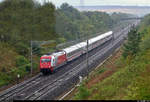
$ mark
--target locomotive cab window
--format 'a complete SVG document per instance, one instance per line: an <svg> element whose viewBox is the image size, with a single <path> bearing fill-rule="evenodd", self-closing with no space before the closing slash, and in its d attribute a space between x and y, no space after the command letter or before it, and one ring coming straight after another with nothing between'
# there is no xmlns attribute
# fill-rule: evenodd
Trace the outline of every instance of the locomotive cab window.
<svg viewBox="0 0 150 102"><path fill-rule="evenodd" d="M42 59L41 61L42 63L47 62L51 62L51 60L49 59Z"/></svg>

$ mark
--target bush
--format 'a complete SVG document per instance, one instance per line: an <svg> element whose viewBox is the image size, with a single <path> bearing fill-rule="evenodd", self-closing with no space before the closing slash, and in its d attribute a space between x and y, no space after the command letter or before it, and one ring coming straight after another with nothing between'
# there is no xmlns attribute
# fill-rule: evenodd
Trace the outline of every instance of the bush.
<svg viewBox="0 0 150 102"><path fill-rule="evenodd" d="M9 84L10 81L12 81L12 76L11 78L8 74L4 73L1 72L0 75L0 86L2 86L8 84Z"/></svg>
<svg viewBox="0 0 150 102"><path fill-rule="evenodd" d="M12 69L11 77L13 77L13 79L16 79L18 74L22 77L26 75L28 72L26 70L26 66L28 65L23 65L25 66L21 66L17 68L16 67L13 71Z"/></svg>
<svg viewBox="0 0 150 102"><path fill-rule="evenodd" d="M85 87L86 86L82 84L79 88L79 93L74 97L77 99L81 99L79 100L86 99L90 94L89 90Z"/></svg>
<svg viewBox="0 0 150 102"><path fill-rule="evenodd" d="M140 50L139 46L140 44L141 38L141 34L136 31L138 30L133 27L128 34L128 40L126 44L124 44L123 51L122 57L123 56L125 58L127 58L129 56L135 56Z"/></svg>
<svg viewBox="0 0 150 102"><path fill-rule="evenodd" d="M18 67L28 64L30 62L23 56L17 56L16 61L16 66Z"/></svg>
<svg viewBox="0 0 150 102"><path fill-rule="evenodd" d="M25 67L26 71L29 72L30 72L31 68L31 64L27 64Z"/></svg>
<svg viewBox="0 0 150 102"><path fill-rule="evenodd" d="M146 38L141 44L141 49L144 50L150 49L150 36Z"/></svg>
<svg viewBox="0 0 150 102"><path fill-rule="evenodd" d="M29 55L29 47L22 42L18 43L15 45L16 49L17 52L22 55L27 56Z"/></svg>

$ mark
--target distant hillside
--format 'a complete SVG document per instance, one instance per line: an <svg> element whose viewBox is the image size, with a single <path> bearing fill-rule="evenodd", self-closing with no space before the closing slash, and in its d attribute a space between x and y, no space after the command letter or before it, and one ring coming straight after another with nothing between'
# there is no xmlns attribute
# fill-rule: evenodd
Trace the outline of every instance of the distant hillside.
<svg viewBox="0 0 150 102"><path fill-rule="evenodd" d="M150 13L150 6L83 6L85 7L81 6L78 6L74 7L81 11L100 11L109 13L118 12L125 13L134 14L140 16L144 16L146 14Z"/></svg>

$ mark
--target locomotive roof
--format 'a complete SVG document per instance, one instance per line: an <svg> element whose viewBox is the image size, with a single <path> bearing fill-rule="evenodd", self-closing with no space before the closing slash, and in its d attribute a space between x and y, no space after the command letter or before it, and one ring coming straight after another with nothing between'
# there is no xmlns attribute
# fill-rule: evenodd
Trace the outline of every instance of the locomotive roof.
<svg viewBox="0 0 150 102"><path fill-rule="evenodd" d="M41 56L41 58L48 58L52 56L50 55L45 55Z"/></svg>
<svg viewBox="0 0 150 102"><path fill-rule="evenodd" d="M68 47L62 50L65 51L67 53L73 52L74 51L78 49L86 46L87 44L87 42L85 41L80 43L79 43L72 46ZM108 36L112 34L112 31L108 31L110 32L107 32L96 37L89 39L89 44L93 43Z"/></svg>

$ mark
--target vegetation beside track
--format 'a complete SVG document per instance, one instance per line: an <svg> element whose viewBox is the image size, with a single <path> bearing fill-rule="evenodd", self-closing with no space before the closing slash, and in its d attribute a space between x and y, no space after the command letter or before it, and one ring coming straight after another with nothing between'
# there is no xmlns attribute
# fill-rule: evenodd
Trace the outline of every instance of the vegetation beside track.
<svg viewBox="0 0 150 102"><path fill-rule="evenodd" d="M73 42L78 42L84 39L78 39L83 37L89 34L90 37L99 32L104 32L120 24L121 18L129 16L130 15L119 13L115 13L111 15L101 12L81 12L76 9L68 4L64 4L59 7L61 8L56 8L52 3L48 2L42 5L32 0L5 0L0 3L0 10L1 8L0 17L0 73L0 87L12 83L16 82L17 74L20 74L22 80L25 76L29 76L30 72L30 51L31 53L30 42L31 40L35 41L48 41L55 42L52 44L48 44L45 46L40 47L37 43L33 43L33 49L32 47L33 55L33 74L39 73L39 60L40 56L49 52L52 52L56 50L56 45L69 41L76 40ZM124 25L123 23L120 25Z"/></svg>
<svg viewBox="0 0 150 102"><path fill-rule="evenodd" d="M134 46L136 42L136 40L134 44L129 42L132 40L130 39L129 38L126 44L127 45L130 43L132 46L123 46L119 52L118 54L120 53L119 57L115 58L117 56L112 57L112 59L110 59L102 66L97 69L90 75L88 79L84 80L84 81L81 86L76 90L78 90L75 94L72 99L79 100L83 99L88 100L139 100L149 100L150 98L150 73L149 75L150 69L150 22L149 24L150 15L149 15L144 18L144 19L138 28L141 38L142 36L141 42L138 44L140 45ZM134 48L136 47L139 46L138 52L136 49L135 53L131 53L129 52L134 52Z"/></svg>

